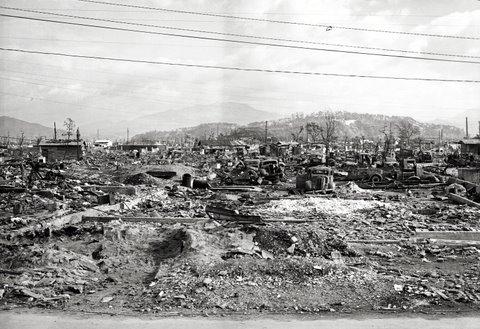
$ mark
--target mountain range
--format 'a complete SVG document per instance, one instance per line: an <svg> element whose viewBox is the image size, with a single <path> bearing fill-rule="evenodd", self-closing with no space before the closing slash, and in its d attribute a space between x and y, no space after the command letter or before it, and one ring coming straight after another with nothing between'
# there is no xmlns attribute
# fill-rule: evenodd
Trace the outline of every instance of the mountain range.
<svg viewBox="0 0 480 329"><path fill-rule="evenodd" d="M270 120L279 118L278 114L256 109L247 104L230 102L192 106L179 109L163 111L118 122L93 122L87 125L82 125L81 131L85 134L94 136L99 128L101 138L125 138L128 128L130 136L149 131L167 131L187 127L193 127L202 124L217 122L233 123L241 125L256 121Z"/></svg>
<svg viewBox="0 0 480 329"><path fill-rule="evenodd" d="M42 125L25 121L10 117L6 116L0 116L0 136L20 137L23 131L25 139L34 139L41 136L45 136L47 138L53 138L53 128L46 127Z"/></svg>
<svg viewBox="0 0 480 329"><path fill-rule="evenodd" d="M180 138L186 134L198 138L205 138L221 134L228 134L240 126L245 126L258 131L263 130L267 119L269 134L283 140L290 140L293 133L298 133L300 128L310 122L322 123L323 112L310 114L298 113L281 119L277 114L255 109L249 105L241 103L226 102L207 105L200 105L165 111L121 121L95 122L80 125L81 134L88 139L95 139L99 129L99 138L103 138L125 140L128 128L130 140L134 135L136 140L160 140L170 138ZM443 138L464 138L464 130L450 124L430 123L420 122L408 117L378 115L374 114L350 112L336 112L339 134L346 137L361 136L371 139L377 138L382 135L383 128L391 122L394 128L401 120L408 120L419 128L423 137L438 138L441 129L443 132ZM1 116L0 121L0 135L8 135L18 137L23 130L26 138L33 138L41 136L53 136L53 129L37 124L5 116ZM471 131L472 136L477 131Z"/></svg>

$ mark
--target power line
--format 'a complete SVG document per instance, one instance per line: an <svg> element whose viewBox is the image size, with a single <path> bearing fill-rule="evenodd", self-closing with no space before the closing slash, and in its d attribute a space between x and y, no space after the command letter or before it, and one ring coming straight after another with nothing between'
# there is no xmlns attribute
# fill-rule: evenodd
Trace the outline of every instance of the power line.
<svg viewBox="0 0 480 329"><path fill-rule="evenodd" d="M54 76L27 72L8 70L0 70L4 72L16 73L29 76L36 76L69 80L77 81L107 85L111 86L111 83L67 77ZM229 93L229 95L238 96L242 96L242 98L256 98L260 100L284 101L291 100L291 99L268 97L261 97L242 94L233 94ZM415 107L418 105L407 104L403 104L388 102L383 102L383 104L393 107L402 108L410 108ZM350 105L354 104L357 105L369 105L370 103L355 101L354 103L336 102L329 101L329 104ZM303 94L316 97L323 96L331 98L343 99L343 97L333 96L330 94L309 94L303 93ZM162 100L142 97L137 97L146 100L148 100L178 104L178 102L170 102ZM196 93L205 95L206 91L197 91L198 88L192 89L189 88L189 93ZM465 110L465 108L439 107L435 107L439 109L454 110ZM37 83L33 83L26 81L15 80L10 78L4 78L0 77L2 79L31 84L39 84ZM122 96L124 92L127 92L133 94L145 95L152 96L152 94L141 93L128 91L122 91ZM44 80L36 78L32 78L41 82L60 82L55 80ZM116 81L115 85L122 85L130 87L139 87L145 85L134 85L118 84ZM40 85L64 89L69 89L71 88L60 87L56 85L46 85L42 84ZM304 99L305 100L295 100L305 103L313 103L317 101ZM302 94L301 92L295 92L295 95ZM259 90L252 88L246 88L244 89ZM280 106L287 109L291 107ZM46 65L46 66L56 67L52 65ZM26 79L22 77L16 77L16 78ZM131 97L137 98L136 96L126 96ZM280 105L275 105L276 109ZM146 77L150 79L154 77ZM98 90L95 88L89 88L92 89ZM26 63L23 60L22 63ZM136 74L131 76L137 76Z"/></svg>
<svg viewBox="0 0 480 329"><path fill-rule="evenodd" d="M197 90L199 86L204 88L205 86L204 82L194 81L181 80L177 79L169 79L164 77L160 77L149 75L144 75L114 72L111 71L86 69L85 67L79 68L81 67L72 67L79 70L92 72L111 75L118 76L127 76L132 77L152 80L159 81L167 81L177 83L192 84L196 85L195 90ZM48 64L43 63L22 61L3 58L2 57L2 61L7 61L14 62L22 64L30 64L36 67L39 65L57 68L61 70L65 70L65 68L61 66ZM316 94L307 93L300 91L291 92L282 90L280 94L304 95L311 97L328 96L332 96L329 94L322 94L314 93ZM235 89L229 89L234 90L238 89L252 91L264 91L264 89L255 88L249 87L235 86ZM3 70L15 73L21 73L25 74L25 72L14 71L8 70ZM228 86L222 86L222 90L228 90ZM28 74L32 75L32 73L28 73ZM74 79L69 77L68 79Z"/></svg>
<svg viewBox="0 0 480 329"><path fill-rule="evenodd" d="M107 9L95 9L73 8L38 8L36 9L45 10L72 11L91 12L105 12L128 13L144 13L148 10L135 10ZM370 17L372 16L385 17L437 17L442 14L431 15L409 14L355 14L349 13L349 16L358 17ZM320 14L319 12L302 12L289 13L275 12L262 12L262 14L267 15L277 15L300 16L342 16L341 14L327 13L329 14L324 13ZM243 11L241 12L235 12L234 15L257 14L259 12ZM217 12L217 14L232 14L232 12Z"/></svg>
<svg viewBox="0 0 480 329"><path fill-rule="evenodd" d="M77 58L114 61L125 62L160 65L203 68L210 69L231 70L235 71L254 72L290 74L316 76L346 77L353 78L391 79L392 80L420 81L441 82L452 82L475 83L480 83L480 80L458 79L423 78L419 77L378 76L368 75L348 74L301 71L281 70L253 68L248 68L224 66L208 65L196 64L178 63L158 61L141 60L133 59L106 57L74 54L70 54L55 52L49 52L29 50L8 48L0 47L0 50L14 52L48 55L57 56Z"/></svg>
<svg viewBox="0 0 480 329"><path fill-rule="evenodd" d="M102 107L95 106L76 104L75 103L58 101L48 99L34 96L23 95L12 93L0 91L0 94L17 97L30 99L31 100L39 100L52 103L68 105L84 108L89 108L101 110L115 112L113 113L118 113L118 112L131 114L131 112L129 111L123 111L121 110Z"/></svg>
<svg viewBox="0 0 480 329"><path fill-rule="evenodd" d="M31 76L37 76L49 78L84 82L111 86L112 82L105 82L66 77L29 73L20 71L6 70L0 70L0 72L5 72L21 74ZM178 104L178 101L168 101L161 99L142 96L128 96L124 94L127 93L134 95L142 95L153 96L157 95L163 97L162 95L158 94L135 92L126 89L117 94L123 97L129 97L141 99L154 102ZM38 85L78 91L79 90L56 85L48 85L36 82L17 80L0 76L0 79L36 85ZM229 93L229 95L245 98L250 98L263 100L286 101L290 99L285 98L263 97L254 96L242 94L237 94ZM203 95L207 93L214 94L212 91L198 91L198 88L188 88L188 93ZM146 85L134 84L124 84L116 82L114 86L124 86L127 88L137 87L138 88L143 87ZM36 78L32 78L41 82L59 82L54 80L44 80ZM315 102L312 100L300 100L303 102ZM330 96L325 94L318 94L317 96ZM88 88L86 89L98 90L98 88ZM193 105L190 103L183 103L189 105ZM18 77L16 78L26 79L22 77Z"/></svg>
<svg viewBox="0 0 480 329"><path fill-rule="evenodd" d="M161 11L205 16L218 17L243 20L284 24L326 28L327 30L335 28L337 29L352 30L367 32L372 32L396 34L409 35L434 37L449 38L461 39L480 40L478 37L460 36L441 34L433 34L412 32L394 31L389 30L373 29L352 27L332 25L307 23L290 21L277 20L258 18L229 15L202 12L178 10L154 7L124 4L103 1L89 0L79 0L77 1L92 3L123 7Z"/></svg>
<svg viewBox="0 0 480 329"><path fill-rule="evenodd" d="M426 55L469 58L480 58L480 56L476 56L457 54L450 54L434 52L411 51L409 50L373 47L354 45L350 45L331 43L292 39L260 36L244 34L230 33L184 28L175 27L160 25L129 22L122 20L117 20L97 18L91 17L57 13L35 10L4 6L0 6L0 8L10 10L32 13L57 16L61 17L105 22L119 24L124 24L134 26L149 27L198 33L202 33L214 35L221 35L233 37L251 38L255 39L296 43L322 45L338 47L343 47L361 49L378 50L382 51L408 53Z"/></svg>
<svg viewBox="0 0 480 329"><path fill-rule="evenodd" d="M124 28L81 23L77 23L45 19L22 16L4 14L0 14L0 16L44 22L64 24L68 25L98 28L110 30L115 30L150 34L195 39L236 43L277 47L284 48L319 51L342 53L361 55L371 55L376 56L409 59L434 61L449 62L469 64L480 64L480 62L475 61L457 60L453 59L433 58L411 56L391 54L372 53L356 51L332 49L310 47L291 45L258 42L252 41L238 40L219 38L200 36L188 35L162 32L150 31Z"/></svg>
<svg viewBox="0 0 480 329"><path fill-rule="evenodd" d="M53 81L47 81L39 79L34 79L40 81L40 82L35 82L31 81L19 80L0 76L0 80L5 80L14 82L34 85L55 88L73 91L91 95L96 95L84 90L78 90L75 88L71 88L64 86L55 85L42 83L41 82L51 82ZM150 98L143 96L135 96L135 93L130 91L122 91L122 93L116 93L118 96L126 98L134 98L143 100L149 102L157 103L174 104L179 104L179 102L170 101L161 99L154 98ZM98 88L85 88L87 89L94 90L98 92ZM192 103L181 103L187 105L195 105ZM101 84L103 83L93 81L89 83L97 83ZM132 95L125 95L125 93L134 94ZM88 80L78 80L83 81L89 82ZM98 95L96 96L102 97L102 95ZM59 78L62 79L69 79L67 78ZM146 92L142 94L147 95ZM28 74L19 72L23 74ZM102 84L107 84L106 82Z"/></svg>

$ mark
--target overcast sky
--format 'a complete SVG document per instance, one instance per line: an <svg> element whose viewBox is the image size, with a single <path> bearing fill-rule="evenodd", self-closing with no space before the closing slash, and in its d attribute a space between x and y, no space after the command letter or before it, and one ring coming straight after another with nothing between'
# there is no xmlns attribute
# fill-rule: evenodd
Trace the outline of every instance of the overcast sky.
<svg viewBox="0 0 480 329"><path fill-rule="evenodd" d="M113 121L191 105L229 101L246 103L258 109L285 114L297 112L311 112L327 109L411 116L423 121L460 119L468 111L472 121L480 120L480 84L402 81L314 76L304 76L215 70L68 58L0 51L1 61L0 87L1 97L1 114L48 125L54 120L61 121L68 116L81 123L107 119ZM147 60L286 70L453 79L480 79L480 65L379 57L237 44L71 26L1 17L1 47ZM353 0L349 1L331 0L223 0L135 0L110 0L116 2L183 10L200 11L263 18L374 29L480 37L480 1L422 0ZM39 9L52 12L187 28L361 46L480 56L480 41L357 31L333 28L329 31L323 28L247 21L125 8L68 0L2 0L4 6ZM120 25L60 18L49 15L23 13L2 9L2 13L125 27ZM132 27L165 32L160 29Z"/></svg>

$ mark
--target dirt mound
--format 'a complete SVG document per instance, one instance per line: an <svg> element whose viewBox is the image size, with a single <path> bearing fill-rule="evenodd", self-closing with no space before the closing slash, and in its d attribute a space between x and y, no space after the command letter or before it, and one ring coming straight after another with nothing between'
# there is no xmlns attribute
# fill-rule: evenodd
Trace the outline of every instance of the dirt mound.
<svg viewBox="0 0 480 329"><path fill-rule="evenodd" d="M308 255L314 257L319 257L321 256L329 258L333 250L339 251L343 254L350 254L347 244L337 237L328 236L326 232L306 230L298 228L260 227L256 229L256 233L254 240L262 250L266 250L276 255L280 255L290 253L297 255L304 256Z"/></svg>
<svg viewBox="0 0 480 329"><path fill-rule="evenodd" d="M146 173L138 173L127 177L124 181L124 183L130 185L159 185L159 180Z"/></svg>
<svg viewBox="0 0 480 329"><path fill-rule="evenodd" d="M197 176L200 174L198 170L193 167L183 164L165 164L163 165L147 165L143 166L141 170L145 172L151 171L164 172L174 172L177 174L170 178L178 180L181 179L184 174L190 174L193 176Z"/></svg>

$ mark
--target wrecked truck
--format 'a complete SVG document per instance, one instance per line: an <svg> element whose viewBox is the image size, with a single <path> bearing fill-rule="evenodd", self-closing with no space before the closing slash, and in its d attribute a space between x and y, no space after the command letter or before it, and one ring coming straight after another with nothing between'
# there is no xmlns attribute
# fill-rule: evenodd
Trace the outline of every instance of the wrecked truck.
<svg viewBox="0 0 480 329"><path fill-rule="evenodd" d="M284 179L284 171L285 165L281 162L275 159L267 159L263 160L257 159L247 159L236 164L235 166L227 175L223 180L225 184L229 185L234 184L245 185L243 184L251 185L255 185L267 182L276 183Z"/></svg>
<svg viewBox="0 0 480 329"><path fill-rule="evenodd" d="M296 180L296 189L302 191L312 191L333 192L335 188L334 179L334 171L332 168L324 166L317 166L313 167L307 168L305 174L297 175Z"/></svg>

